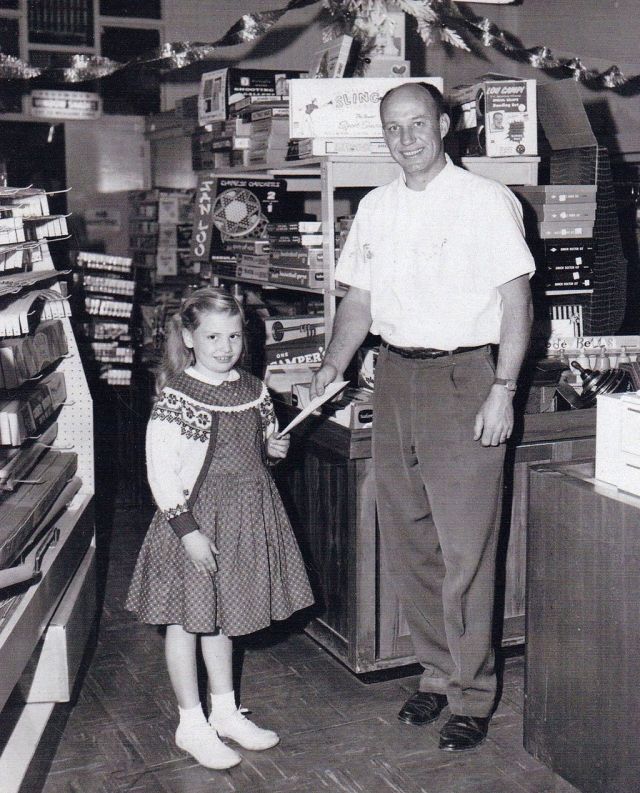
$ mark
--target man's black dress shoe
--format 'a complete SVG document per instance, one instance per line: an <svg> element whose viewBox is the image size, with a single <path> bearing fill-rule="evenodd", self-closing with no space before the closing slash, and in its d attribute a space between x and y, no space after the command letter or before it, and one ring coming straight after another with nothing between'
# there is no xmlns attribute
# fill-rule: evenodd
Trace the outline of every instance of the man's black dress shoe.
<svg viewBox="0 0 640 793"><path fill-rule="evenodd" d="M436 720L441 712L447 704L447 699L446 695L428 692L422 692L418 691L409 698L398 713L398 719L406 723L416 726L421 726L429 724Z"/></svg>
<svg viewBox="0 0 640 793"><path fill-rule="evenodd" d="M452 752L462 751L474 748L482 744L486 737L491 717L476 717L453 714L441 729L440 736L439 749Z"/></svg>

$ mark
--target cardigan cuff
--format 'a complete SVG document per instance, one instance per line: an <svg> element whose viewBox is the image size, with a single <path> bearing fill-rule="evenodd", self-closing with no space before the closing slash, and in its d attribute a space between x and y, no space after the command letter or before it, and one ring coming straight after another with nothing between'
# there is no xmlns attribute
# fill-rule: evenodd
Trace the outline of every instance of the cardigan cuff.
<svg viewBox="0 0 640 793"><path fill-rule="evenodd" d="M190 511L186 511L175 517L168 519L168 523L177 536L180 540L183 536L199 529L199 526L195 519Z"/></svg>

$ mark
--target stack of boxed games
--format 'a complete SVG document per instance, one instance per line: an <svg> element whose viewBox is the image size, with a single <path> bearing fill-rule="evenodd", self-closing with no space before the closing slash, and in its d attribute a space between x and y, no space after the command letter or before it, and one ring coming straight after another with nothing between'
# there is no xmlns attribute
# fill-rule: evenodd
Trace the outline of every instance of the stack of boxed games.
<svg viewBox="0 0 640 793"><path fill-rule="evenodd" d="M325 325L324 316L320 314L307 314L305 315L269 317L265 319L265 363L266 367L265 382L270 389L290 399L292 385L296 383L310 382L313 372L321 365L325 344Z"/></svg>
<svg viewBox="0 0 640 793"><path fill-rule="evenodd" d="M259 104L262 99L287 99L289 92L289 80L303 77L307 72L263 69L249 69L230 67L204 73L201 77L198 116L200 125L205 125L215 121L223 121L231 116L231 107L236 115L239 109Z"/></svg>
<svg viewBox="0 0 640 793"><path fill-rule="evenodd" d="M276 283L313 289L320 289L324 286L323 244L322 223L315 220L293 220L270 223L267 227L271 251L270 255L271 263L269 279L272 283Z"/></svg>
<svg viewBox="0 0 640 793"><path fill-rule="evenodd" d="M593 267L595 259L595 246L593 235L596 210L596 185L539 185L535 186L518 186L512 188L522 203L526 232L546 294L551 295L593 292Z"/></svg>

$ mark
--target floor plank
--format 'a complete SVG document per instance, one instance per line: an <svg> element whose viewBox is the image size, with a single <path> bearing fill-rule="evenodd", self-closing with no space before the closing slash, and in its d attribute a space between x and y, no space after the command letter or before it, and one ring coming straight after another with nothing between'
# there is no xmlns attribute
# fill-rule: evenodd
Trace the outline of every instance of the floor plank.
<svg viewBox="0 0 640 793"><path fill-rule="evenodd" d="M37 759L20 793L245 793L536 793L578 793L527 753L522 747L523 657L517 654L505 660L502 696L485 744L473 752L451 755L438 750L438 731L448 713L446 709L436 724L417 729L397 721L397 710L417 686L417 676L364 684L302 632L281 636L267 632L258 642L249 642L238 657L242 662L241 700L257 723L279 731L282 743L265 753L242 751L243 763L226 772L203 769L174 745L177 711L164 663L162 631L138 624L124 609L126 590L148 518L144 510L120 509L116 514L102 562L104 598L97 641L75 703L57 706L57 717L46 732Z"/></svg>

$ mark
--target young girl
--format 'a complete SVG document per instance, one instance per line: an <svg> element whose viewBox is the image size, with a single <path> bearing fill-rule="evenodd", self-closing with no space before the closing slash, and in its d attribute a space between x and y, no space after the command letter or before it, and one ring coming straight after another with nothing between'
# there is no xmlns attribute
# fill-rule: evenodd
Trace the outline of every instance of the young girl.
<svg viewBox="0 0 640 793"><path fill-rule="evenodd" d="M149 484L158 508L140 552L125 606L146 623L166 625L166 659L180 714L175 743L207 768L225 769L240 763L241 756L219 738L230 738L245 749L262 750L278 744L279 736L250 722L236 705L232 679L232 636L252 633L313 603L313 598L300 552L267 464L287 456L289 436L279 437L272 402L262 381L236 367L243 351L243 312L236 300L222 289L202 288L190 294L172 321L167 336L165 358L158 380L158 395L147 430L146 449ZM211 711L207 722L199 698L196 661L198 635L211 689Z"/></svg>

